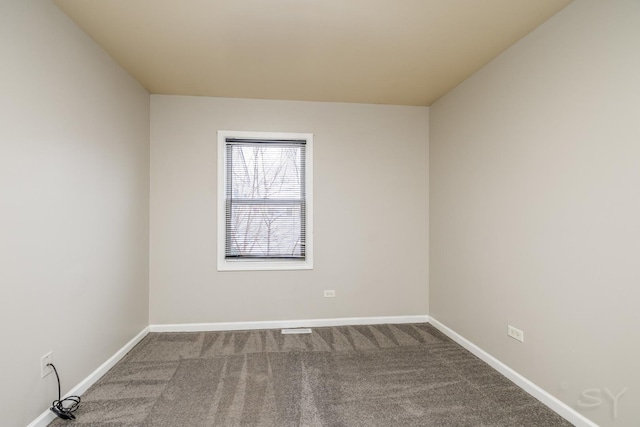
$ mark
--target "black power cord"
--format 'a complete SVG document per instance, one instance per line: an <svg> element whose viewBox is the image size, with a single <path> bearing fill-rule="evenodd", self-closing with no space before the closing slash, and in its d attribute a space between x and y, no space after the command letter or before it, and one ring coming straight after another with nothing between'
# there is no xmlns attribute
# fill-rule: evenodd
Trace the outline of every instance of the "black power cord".
<svg viewBox="0 0 640 427"><path fill-rule="evenodd" d="M49 366L53 369L57 379L58 389L58 399L53 401L52 405L50 409L52 412L56 414L59 418L67 420L72 420L77 419L73 413L78 409L81 400L79 396L69 396L64 399L61 398L61 390L60 379L57 370L53 364L50 363L46 365Z"/></svg>

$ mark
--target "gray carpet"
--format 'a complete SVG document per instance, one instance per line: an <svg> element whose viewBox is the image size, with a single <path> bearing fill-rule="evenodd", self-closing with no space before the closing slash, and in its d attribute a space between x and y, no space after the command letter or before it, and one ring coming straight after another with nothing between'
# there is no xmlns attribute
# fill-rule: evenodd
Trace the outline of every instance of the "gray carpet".
<svg viewBox="0 0 640 427"><path fill-rule="evenodd" d="M501 375L428 324L411 324L314 328L312 335L282 335L279 330L185 333L151 333L82 396L82 403L75 422L53 421L50 426L277 426L530 426L535 427L571 425Z"/></svg>

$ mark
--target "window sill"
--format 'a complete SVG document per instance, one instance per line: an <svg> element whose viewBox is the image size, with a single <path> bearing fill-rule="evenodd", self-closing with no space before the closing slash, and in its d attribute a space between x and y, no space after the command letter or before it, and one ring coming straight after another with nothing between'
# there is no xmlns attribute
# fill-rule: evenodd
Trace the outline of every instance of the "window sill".
<svg viewBox="0 0 640 427"><path fill-rule="evenodd" d="M277 271L300 270L309 270L313 269L313 264L310 260L302 261L287 261L283 262L273 261L233 261L219 260L217 268L218 271Z"/></svg>

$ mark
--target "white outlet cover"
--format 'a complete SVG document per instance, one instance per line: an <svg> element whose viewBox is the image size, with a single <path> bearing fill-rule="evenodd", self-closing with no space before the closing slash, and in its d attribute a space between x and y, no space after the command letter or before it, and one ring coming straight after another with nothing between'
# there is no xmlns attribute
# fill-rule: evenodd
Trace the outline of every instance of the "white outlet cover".
<svg viewBox="0 0 640 427"><path fill-rule="evenodd" d="M516 328L510 325L508 325L508 335L514 339L521 342L524 342L524 335L523 331Z"/></svg>
<svg viewBox="0 0 640 427"><path fill-rule="evenodd" d="M51 367L47 366L49 364L53 364L52 353L51 351L41 357L41 378L45 378L47 375L51 374L53 370Z"/></svg>

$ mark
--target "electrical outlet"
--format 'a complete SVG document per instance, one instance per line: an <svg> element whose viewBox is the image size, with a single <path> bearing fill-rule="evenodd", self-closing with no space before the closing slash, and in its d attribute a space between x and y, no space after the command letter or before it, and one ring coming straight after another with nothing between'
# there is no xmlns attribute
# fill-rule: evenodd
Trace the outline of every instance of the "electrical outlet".
<svg viewBox="0 0 640 427"><path fill-rule="evenodd" d="M52 373L53 370L50 366L46 366L49 364L53 364L52 353L52 351L48 352L48 353L41 357L41 377L44 378L51 373Z"/></svg>
<svg viewBox="0 0 640 427"><path fill-rule="evenodd" d="M524 342L524 335L523 331L516 328L510 325L508 325L508 335L518 341L523 342Z"/></svg>
<svg viewBox="0 0 640 427"><path fill-rule="evenodd" d="M332 298L336 296L336 294L335 290L324 290L324 297L327 298Z"/></svg>

